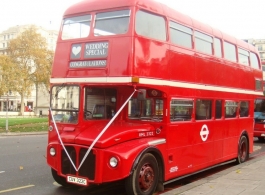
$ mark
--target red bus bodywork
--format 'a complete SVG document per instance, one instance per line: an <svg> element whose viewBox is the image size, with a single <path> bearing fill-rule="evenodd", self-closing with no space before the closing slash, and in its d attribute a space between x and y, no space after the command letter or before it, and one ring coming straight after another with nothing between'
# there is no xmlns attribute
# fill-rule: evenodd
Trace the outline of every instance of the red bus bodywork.
<svg viewBox="0 0 265 195"><path fill-rule="evenodd" d="M162 185L181 176L190 174L233 159L243 162L253 150L253 121L254 99L263 93L259 86L262 79L262 74L258 52L254 47L244 42L210 27L155 1L149 0L87 0L73 5L65 11L63 18L65 25L68 18L74 18L78 20L80 16L89 15L90 28L87 37L62 39L63 24L60 31L52 69L51 82L51 100L52 114L50 118L50 127L47 150L47 163L52 169L53 175L56 181L63 185L67 185L66 180L71 183L78 183L77 179L83 179L84 185L99 184L125 179L128 193L151 194L158 185L162 189ZM125 10L119 17L129 16L129 23L127 31L121 34L106 34L96 35L95 22L106 19L104 12L118 13ZM160 39L139 35L141 30L137 23L136 18L146 14L151 14L155 17L159 16L165 20L166 35ZM107 113L99 115L97 109L101 107L100 103L95 104L86 117L86 110L91 102L91 96L98 97L101 93L99 89L110 94L107 98L115 96L105 109L120 111L113 122L108 126L111 119L97 120ZM52 116L74 111L72 107L58 104L60 98L66 100L66 96L58 96L63 90L67 91L67 87L79 95L68 104L72 104L78 99L75 123L59 121L55 123ZM212 48L212 54L197 51L195 32L221 40L221 57L214 56L216 51ZM191 48L172 43L171 28L175 23L183 25L191 30ZM239 63L241 56L237 53L235 61L225 59L225 43L233 44L238 52L241 49L247 52L248 61L246 65ZM133 176L138 174L139 166L143 166L143 173L139 173L141 178L137 187L133 186ZM259 67L255 68L251 67L250 53L255 54ZM68 157L72 159L74 165L78 168L84 158L85 159L79 171L74 168ZM135 107L143 114L131 116ZM57 129L69 157L66 153L55 130ZM240 113L241 108L247 108L248 112L244 115ZM133 98L120 110L131 94ZM107 125L104 135L98 136ZM138 102L136 107L131 106L134 102ZM87 149L91 149L90 153L86 156ZM158 119L150 119L154 114ZM150 179L146 179L147 175L152 175ZM232 110L236 112L232 117ZM99 139L94 143L95 138Z"/></svg>

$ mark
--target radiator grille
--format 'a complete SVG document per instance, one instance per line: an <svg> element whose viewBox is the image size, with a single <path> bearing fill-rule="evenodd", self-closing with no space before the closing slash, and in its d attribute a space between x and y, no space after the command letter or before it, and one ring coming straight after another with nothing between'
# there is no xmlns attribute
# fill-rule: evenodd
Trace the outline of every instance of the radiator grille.
<svg viewBox="0 0 265 195"><path fill-rule="evenodd" d="M85 160L83 164L79 170L78 173L79 176L89 178L90 180L94 180L95 178L95 162L96 158L94 154L92 149L89 154ZM73 175L77 175L76 171L75 170L67 156L67 155L63 149L62 150L61 165L62 169L62 173L66 175L69 174ZM80 162L77 162L78 159L77 156L75 148L72 146L66 146L66 149L68 153L75 165L80 164L87 151L87 148L81 148L78 155Z"/></svg>

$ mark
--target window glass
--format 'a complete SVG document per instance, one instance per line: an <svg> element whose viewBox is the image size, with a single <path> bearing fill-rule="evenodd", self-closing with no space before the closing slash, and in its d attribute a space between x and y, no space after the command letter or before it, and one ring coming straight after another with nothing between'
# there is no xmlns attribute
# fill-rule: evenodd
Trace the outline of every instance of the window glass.
<svg viewBox="0 0 265 195"><path fill-rule="evenodd" d="M193 108L193 101L191 100L187 100L173 99L172 101L171 99L170 110L170 120L173 121L190 121L192 116Z"/></svg>
<svg viewBox="0 0 265 195"><path fill-rule="evenodd" d="M96 14L95 24L94 33L95 36L104 36L111 35L124 34L128 32L130 16L130 10L118 10L120 11L116 11L100 13Z"/></svg>
<svg viewBox="0 0 265 195"><path fill-rule="evenodd" d="M146 97L147 90L143 89L140 89L141 92L137 94L137 98L136 96L130 99L128 105L128 118L130 119L141 120L145 120L157 122L162 121L163 117L163 110L164 100L155 95L156 96L149 95ZM157 90L152 90L158 93L162 93L161 92Z"/></svg>
<svg viewBox="0 0 265 195"><path fill-rule="evenodd" d="M236 115L238 104L236 101L226 101L225 104L225 118L235 118L236 116Z"/></svg>
<svg viewBox="0 0 265 195"><path fill-rule="evenodd" d="M198 99L197 101L196 99L196 104L195 117L196 115L195 119L198 120L204 120L211 119L212 115L212 100L204 100Z"/></svg>
<svg viewBox="0 0 265 195"><path fill-rule="evenodd" d="M53 117L55 121L55 122L66 123L77 123L78 119L79 108L80 90L78 86L67 86L65 85L61 86L57 85L59 86L53 86L52 90L51 91L51 106Z"/></svg>
<svg viewBox="0 0 265 195"><path fill-rule="evenodd" d="M236 49L235 45L232 44L227 42L224 42L224 57L229 60L235 62L236 62Z"/></svg>
<svg viewBox="0 0 265 195"><path fill-rule="evenodd" d="M212 54L212 45L213 41L212 37L205 34L201 33L197 31L196 30L194 34L195 36L195 49L198 51L209 54Z"/></svg>
<svg viewBox="0 0 265 195"><path fill-rule="evenodd" d="M86 87L85 90L84 115L84 119L87 120L111 119L115 114L117 110L116 109L116 100L117 96L116 89L108 88L90 87Z"/></svg>
<svg viewBox="0 0 265 195"><path fill-rule="evenodd" d="M83 15L85 16L81 16L69 18L64 19L63 23L62 32L62 38L63 40L70 39L83 38L88 36L89 35L91 20L91 15Z"/></svg>
<svg viewBox="0 0 265 195"><path fill-rule="evenodd" d="M222 116L222 100L216 100L215 105L215 117L216 119L220 119Z"/></svg>
<svg viewBox="0 0 265 195"><path fill-rule="evenodd" d="M260 114L265 113L265 99L256 99L254 103L254 111L256 117L256 114Z"/></svg>
<svg viewBox="0 0 265 195"><path fill-rule="evenodd" d="M261 89L262 91L262 81L260 80L255 79L255 89L260 91Z"/></svg>
<svg viewBox="0 0 265 195"><path fill-rule="evenodd" d="M137 34L151 38L165 41L166 39L166 27L165 20L163 17L149 13L145 12L140 10L141 11L137 11L136 15L136 19L135 28Z"/></svg>
<svg viewBox="0 0 265 195"><path fill-rule="evenodd" d="M249 52L245 50L239 48L238 50L239 62L241 64L245 65L249 65Z"/></svg>
<svg viewBox="0 0 265 195"><path fill-rule="evenodd" d="M259 66L259 62L258 58L256 54L251 52L250 55L251 67L255 68L256 69L260 69Z"/></svg>
<svg viewBox="0 0 265 195"><path fill-rule="evenodd" d="M215 56L220 57L222 57L221 44L221 40L217 38L214 38L214 52Z"/></svg>
<svg viewBox="0 0 265 195"><path fill-rule="evenodd" d="M189 48L192 48L192 29L179 24L174 22L170 21L170 38L172 43Z"/></svg>
<svg viewBox="0 0 265 195"><path fill-rule="evenodd" d="M249 102L247 101L241 101L240 104L240 108L239 113L240 117L248 117L249 115Z"/></svg>

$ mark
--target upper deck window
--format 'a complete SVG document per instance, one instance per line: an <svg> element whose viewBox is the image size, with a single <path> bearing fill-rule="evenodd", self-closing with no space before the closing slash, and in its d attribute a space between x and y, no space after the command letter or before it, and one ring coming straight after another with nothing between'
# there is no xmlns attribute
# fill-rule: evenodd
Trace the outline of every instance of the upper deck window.
<svg viewBox="0 0 265 195"><path fill-rule="evenodd" d="M192 48L192 29L174 22L170 21L170 38L172 43L189 48Z"/></svg>
<svg viewBox="0 0 265 195"><path fill-rule="evenodd" d="M95 24L94 35L97 36L104 36L111 35L124 34L128 32L129 23L130 17L130 10L118 10L120 11L116 11L100 13L96 14Z"/></svg>
<svg viewBox="0 0 265 195"><path fill-rule="evenodd" d="M259 62L256 54L251 52L250 55L251 67L255 68L256 69L260 69L259 66Z"/></svg>
<svg viewBox="0 0 265 195"><path fill-rule="evenodd" d="M238 51L239 63L245 65L249 65L249 52L245 50L239 48Z"/></svg>
<svg viewBox="0 0 265 195"><path fill-rule="evenodd" d="M83 15L85 16L81 16L69 18L64 19L63 23L62 34L62 39L65 40L70 39L83 38L88 36L89 35L91 20L91 15Z"/></svg>
<svg viewBox="0 0 265 195"><path fill-rule="evenodd" d="M164 41L166 40L166 25L165 20L163 17L156 15L143 11L142 12L141 10L136 13L136 18L135 29L137 34L140 35L155 39L161 40Z"/></svg>
<svg viewBox="0 0 265 195"><path fill-rule="evenodd" d="M197 31L195 31L195 48L196 50L204 53L211 54L213 53L213 38L210 36Z"/></svg>
<svg viewBox="0 0 265 195"><path fill-rule="evenodd" d="M227 59L231 61L236 62L236 49L235 45L232 44L227 42L224 42L224 55L225 59Z"/></svg>

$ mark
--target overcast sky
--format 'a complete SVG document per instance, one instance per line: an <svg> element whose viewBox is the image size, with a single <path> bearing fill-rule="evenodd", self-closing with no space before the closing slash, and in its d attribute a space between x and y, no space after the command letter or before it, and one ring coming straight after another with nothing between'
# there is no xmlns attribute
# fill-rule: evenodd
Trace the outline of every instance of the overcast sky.
<svg viewBox="0 0 265 195"><path fill-rule="evenodd" d="M164 3L173 8L202 22L210 25L224 32L241 39L255 38L256 39L265 39L265 10L264 12L265 4L265 0L156 0ZM31 24L39 25L47 28L48 27L58 31L62 16L67 7L81 0L1 0L1 9L0 16L1 20L0 27L0 32L6 30L10 27L18 25Z"/></svg>

